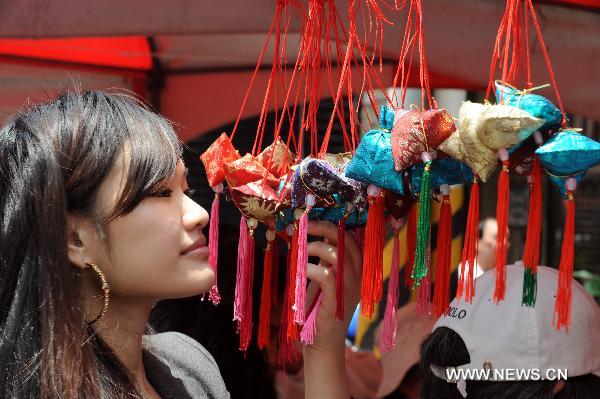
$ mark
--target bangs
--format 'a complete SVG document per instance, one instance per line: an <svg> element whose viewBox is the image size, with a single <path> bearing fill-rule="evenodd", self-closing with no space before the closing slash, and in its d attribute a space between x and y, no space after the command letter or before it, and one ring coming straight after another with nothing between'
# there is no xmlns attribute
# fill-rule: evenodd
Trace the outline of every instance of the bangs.
<svg viewBox="0 0 600 399"><path fill-rule="evenodd" d="M113 120L117 128L122 128L123 141L119 152L122 159L120 163L124 167L122 192L117 202L105 221L107 223L116 218L130 212L147 196L155 191L158 187L166 185L168 180L174 176L177 163L182 156L182 145L170 123L162 117L146 108L144 104L127 95L113 95L110 100L115 102Z"/></svg>

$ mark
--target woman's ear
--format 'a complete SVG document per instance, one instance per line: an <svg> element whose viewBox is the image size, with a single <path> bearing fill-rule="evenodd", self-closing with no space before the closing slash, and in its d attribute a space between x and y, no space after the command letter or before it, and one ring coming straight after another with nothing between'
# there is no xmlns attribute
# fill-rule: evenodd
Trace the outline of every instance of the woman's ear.
<svg viewBox="0 0 600 399"><path fill-rule="evenodd" d="M92 257L96 234L93 225L85 218L69 214L67 217L67 224L68 228L67 235L67 246L69 259L72 265L84 269L88 267L86 263L93 263L93 259Z"/></svg>

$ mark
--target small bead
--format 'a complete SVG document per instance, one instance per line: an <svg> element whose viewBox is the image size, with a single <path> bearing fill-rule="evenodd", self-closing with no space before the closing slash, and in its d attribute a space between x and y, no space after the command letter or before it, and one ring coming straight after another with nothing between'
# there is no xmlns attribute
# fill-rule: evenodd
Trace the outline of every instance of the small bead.
<svg viewBox="0 0 600 399"><path fill-rule="evenodd" d="M304 210L300 208L297 208L294 212L294 219L299 220L301 219L302 215L304 212Z"/></svg>
<svg viewBox="0 0 600 399"><path fill-rule="evenodd" d="M575 190L577 186L577 181L575 178L569 177L571 178L567 178L565 182L565 186L568 192L569 191L575 191Z"/></svg>
<svg viewBox="0 0 600 399"><path fill-rule="evenodd" d="M294 230L294 226L291 224L286 227L286 234L289 236L293 236Z"/></svg>
<svg viewBox="0 0 600 399"><path fill-rule="evenodd" d="M258 225L258 223L257 219L253 218L249 218L247 221L247 225L250 230L254 230Z"/></svg>
<svg viewBox="0 0 600 399"><path fill-rule="evenodd" d="M367 192L369 196L373 197L377 197L381 191L377 186L370 184L367 188Z"/></svg>
<svg viewBox="0 0 600 399"><path fill-rule="evenodd" d="M429 152L425 151L421 153L421 158L424 163L431 162L432 160L431 154Z"/></svg>
<svg viewBox="0 0 600 399"><path fill-rule="evenodd" d="M314 194L310 193L307 193L305 198L305 202L307 206L308 207L312 207L314 206L316 202L316 198Z"/></svg>
<svg viewBox="0 0 600 399"><path fill-rule="evenodd" d="M509 158L509 156L508 152L505 148L501 148L503 149L498 150L498 156L501 161L507 161Z"/></svg>

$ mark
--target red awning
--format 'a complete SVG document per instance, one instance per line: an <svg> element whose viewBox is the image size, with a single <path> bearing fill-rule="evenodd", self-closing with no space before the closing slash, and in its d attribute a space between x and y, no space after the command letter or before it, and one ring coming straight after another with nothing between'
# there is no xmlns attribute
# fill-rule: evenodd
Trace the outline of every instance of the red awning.
<svg viewBox="0 0 600 399"><path fill-rule="evenodd" d="M68 39L43 39L39 40L27 39L0 39L0 55L4 55L81 64L140 70L150 70L152 66L152 59L150 47L147 38L143 36L131 36L129 37L88 37Z"/></svg>

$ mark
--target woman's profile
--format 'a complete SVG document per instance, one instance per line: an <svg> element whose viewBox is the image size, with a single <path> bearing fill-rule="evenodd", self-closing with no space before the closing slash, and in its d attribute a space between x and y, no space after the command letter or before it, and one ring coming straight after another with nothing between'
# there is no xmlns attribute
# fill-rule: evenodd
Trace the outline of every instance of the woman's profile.
<svg viewBox="0 0 600 399"><path fill-rule="evenodd" d="M125 93L67 92L53 101L35 106L8 119L0 131L0 397L11 398L92 398L229 397L215 361L201 345L184 335L175 333L147 334L147 319L152 308L159 299L188 297L208 292L214 282L214 273L209 264L206 237L202 230L210 221L207 212L189 197L185 166L181 159L182 146L170 123ZM337 339L344 326L321 320L326 326L308 355L306 367L311 368L310 362L325 365L337 358ZM309 276L320 283L325 294L335 289L335 283L322 266L310 265ZM363 262L352 238L346 242L350 269L356 269ZM335 255L335 247L325 242L308 249L311 255L327 258ZM312 226L314 234L334 239L337 233L332 226ZM334 374L321 372L317 366L311 383L317 387L320 379L337 378Z"/></svg>

